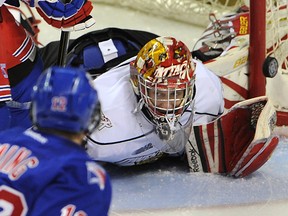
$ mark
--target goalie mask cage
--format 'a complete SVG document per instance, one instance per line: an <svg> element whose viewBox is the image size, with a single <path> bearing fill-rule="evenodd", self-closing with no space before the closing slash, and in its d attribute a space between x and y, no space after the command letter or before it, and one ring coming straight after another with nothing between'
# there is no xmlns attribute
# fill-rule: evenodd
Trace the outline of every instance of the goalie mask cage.
<svg viewBox="0 0 288 216"><path fill-rule="evenodd" d="M286 92L288 92L288 82L287 63L288 49L287 42L288 24L287 20L288 14L288 0L180 0L176 1L162 0L106 0L97 0L98 3L110 4L117 7L121 6L126 7L156 16L161 16L183 22L190 23L194 25L202 26L203 30L209 23L208 15L212 12L220 19L223 15L234 13L241 6L245 5L249 6L250 14L249 57L248 55L249 63L248 70L249 75L248 86L248 98L245 99L261 96L266 94L271 100L277 111L277 125L288 125L288 94L286 97ZM263 74L263 65L266 59L270 60L274 58L278 61L278 72L274 78L266 78ZM268 67L266 62L266 73L276 68L277 72L277 65L268 61Z"/></svg>

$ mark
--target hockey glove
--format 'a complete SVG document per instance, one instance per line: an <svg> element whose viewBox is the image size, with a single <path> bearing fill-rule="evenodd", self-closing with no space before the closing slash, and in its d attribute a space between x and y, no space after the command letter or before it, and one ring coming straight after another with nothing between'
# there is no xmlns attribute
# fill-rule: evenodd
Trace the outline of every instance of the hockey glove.
<svg viewBox="0 0 288 216"><path fill-rule="evenodd" d="M32 0L28 3L33 7L35 6L38 12L43 18L46 22L54 27L58 28L62 28L62 30L67 31L80 30L91 27L95 22L95 21L90 14L93 8L92 3L87 0L72 0L66 4L59 0Z"/></svg>
<svg viewBox="0 0 288 216"><path fill-rule="evenodd" d="M267 161L278 144L279 140L279 136L271 134L276 121L276 114L275 110L266 97L258 97L235 104L230 110L214 121L206 125L198 126L194 126L194 134L191 134L190 139L191 142L186 145L186 150L189 166L191 171L201 171L206 172L219 173L235 177L243 177L252 173L258 169Z"/></svg>

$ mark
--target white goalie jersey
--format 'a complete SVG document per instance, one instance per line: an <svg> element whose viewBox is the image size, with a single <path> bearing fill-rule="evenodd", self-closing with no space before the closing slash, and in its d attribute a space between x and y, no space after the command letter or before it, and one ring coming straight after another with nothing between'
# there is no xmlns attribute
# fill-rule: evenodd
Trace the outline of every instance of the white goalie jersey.
<svg viewBox="0 0 288 216"><path fill-rule="evenodd" d="M123 166L129 166L152 162L167 154L162 151L165 147L166 143L158 137L155 131L153 123L140 111L137 112L137 99L130 83L130 62L135 58L131 58L116 67L97 77L94 81L101 102L102 112L102 118L99 127L88 137L87 150L90 156L97 161L108 162ZM177 142L188 142L192 125L206 124L222 114L224 110L224 103L222 86L219 78L214 74L203 66L201 62L196 62L196 82L195 80L196 90L194 108L188 108L179 121L180 126L186 133L187 139L174 140ZM182 143L182 147L177 149L177 151L168 153L172 156L183 154L185 143Z"/></svg>

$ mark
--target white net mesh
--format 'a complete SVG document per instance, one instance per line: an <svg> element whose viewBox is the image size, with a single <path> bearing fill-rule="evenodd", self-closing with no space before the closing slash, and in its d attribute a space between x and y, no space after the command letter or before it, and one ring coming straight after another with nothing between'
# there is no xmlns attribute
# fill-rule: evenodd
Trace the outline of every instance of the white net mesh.
<svg viewBox="0 0 288 216"><path fill-rule="evenodd" d="M275 57L278 61L279 66L278 73L273 79L267 79L267 85L266 90L268 96L272 99L273 103L278 111L288 112L288 97L285 95L288 90L288 67L287 63L288 49L288 42L287 38L288 34L288 0L266 0L266 6L267 10L266 17L266 42L267 56L269 55Z"/></svg>
<svg viewBox="0 0 288 216"><path fill-rule="evenodd" d="M272 55L276 57L281 66L284 71L283 72L287 73L287 59L286 59L288 52L287 42L288 26L288 0L277 0L279 1L271 0L266 0L267 7L266 20L266 41L267 55Z"/></svg>
<svg viewBox="0 0 288 216"><path fill-rule="evenodd" d="M230 12L235 11L246 2L243 0L144 0L146 1L140 0L97 0L97 3L103 3L118 6L128 7L132 9L140 11L154 15L166 17L170 19L173 19L178 21L190 23L194 25L202 26L206 27L209 22L208 16L211 11L220 17L225 14L232 13Z"/></svg>

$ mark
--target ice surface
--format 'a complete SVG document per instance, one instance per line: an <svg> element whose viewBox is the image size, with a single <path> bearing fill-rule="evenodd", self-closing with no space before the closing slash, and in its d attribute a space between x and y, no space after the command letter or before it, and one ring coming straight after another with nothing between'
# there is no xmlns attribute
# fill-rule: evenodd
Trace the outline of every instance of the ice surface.
<svg viewBox="0 0 288 216"><path fill-rule="evenodd" d="M286 211L275 212L275 215L288 215L287 211L288 207L280 205L283 201L287 206L288 196L288 141L281 141L271 158L266 164L257 171L248 177L237 179L214 174L194 173L189 173L184 162L177 160L165 160L154 164L144 166L123 168L111 166L106 167L111 176L114 192L113 191L112 215L135 215L135 210L139 212L144 211L149 215L158 211L158 215L165 215L171 211L175 211L175 215L199 215L194 213L197 211L205 210L207 215L209 208L212 212L216 209L218 213L224 207L226 211L230 208L232 212L228 212L231 216L239 213L234 212L234 208L245 207L254 211L246 211L245 215L272 215L266 209L270 210L276 206L281 209L285 207ZM218 215L227 215L223 211Z"/></svg>

